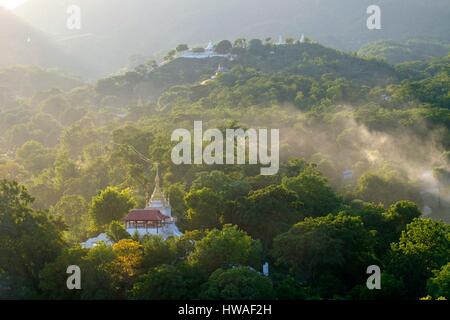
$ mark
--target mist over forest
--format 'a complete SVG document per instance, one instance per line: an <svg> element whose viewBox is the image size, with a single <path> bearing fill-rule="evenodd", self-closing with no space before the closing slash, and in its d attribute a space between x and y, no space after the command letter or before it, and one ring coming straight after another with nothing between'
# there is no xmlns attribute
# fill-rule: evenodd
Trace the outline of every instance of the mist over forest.
<svg viewBox="0 0 450 320"><path fill-rule="evenodd" d="M382 29L371 30L366 26L368 1L246 0L213 1L199 0L60 0L29 0L12 9L0 8L0 299L149 300L442 300L450 298L450 7L448 0L380 0ZM195 135L194 122L223 134L228 130L279 129L279 167L275 175L261 175L262 164L175 164L172 153L177 144L172 137L176 129ZM69 265L82 269L83 290L69 290L66 284ZM67 29L67 6L81 7L81 29ZM382 289L369 288L367 267L378 266ZM201 148L214 143L205 139Z"/></svg>

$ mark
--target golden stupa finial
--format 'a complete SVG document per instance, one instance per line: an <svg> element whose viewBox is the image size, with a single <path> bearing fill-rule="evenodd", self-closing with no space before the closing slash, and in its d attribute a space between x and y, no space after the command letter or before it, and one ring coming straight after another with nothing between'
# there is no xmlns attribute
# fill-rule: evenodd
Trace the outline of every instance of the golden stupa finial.
<svg viewBox="0 0 450 320"><path fill-rule="evenodd" d="M160 201L164 203L165 202L165 198L161 190L160 184L159 169L159 165L160 164L156 163L156 170L155 183L155 187L152 195L150 200L151 202L156 201Z"/></svg>

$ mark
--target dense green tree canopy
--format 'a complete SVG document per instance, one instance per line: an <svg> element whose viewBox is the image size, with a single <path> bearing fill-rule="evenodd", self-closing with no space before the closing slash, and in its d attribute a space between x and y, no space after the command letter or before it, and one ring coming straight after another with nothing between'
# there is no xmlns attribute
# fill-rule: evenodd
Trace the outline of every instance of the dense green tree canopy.
<svg viewBox="0 0 450 320"><path fill-rule="evenodd" d="M189 48L184 44L167 53L164 64L134 56L128 69L86 85L53 72L24 67L0 69L0 177L19 181L0 183L0 296L10 298L122 299L198 299L202 293L205 298L388 299L417 299L428 296L434 299L448 295L446 284L448 257L449 188L450 112L448 105L449 55L436 55L439 47L425 47L421 41L408 42L408 56L402 46L392 45L385 53L401 60L413 56L424 60L406 62L396 65L328 48L307 39L303 43L292 38L280 45L270 38L216 42L215 52L234 56L199 59L182 58L177 54ZM190 131L195 120L202 120L204 129L255 128L280 129L280 171L272 176L260 176L261 165L176 165L171 161L172 131L183 127ZM171 202L173 215L184 236L165 238L128 235L121 219L134 207L144 208L154 187L155 163L159 163L162 189ZM64 291L67 264L78 264L82 270L82 292ZM383 291L370 291L365 286L367 266L374 264L381 266ZM104 232L113 240L113 245L100 244L90 249L81 249L79 244ZM268 278L258 274L266 260L271 267ZM219 64L225 71L216 74Z"/></svg>
<svg viewBox="0 0 450 320"><path fill-rule="evenodd" d="M280 235L275 239L273 253L276 259L277 264L286 266L294 275L303 281L315 284L321 295L329 296L345 291L345 285L351 284L355 285L364 278L365 268L375 261L372 236L363 226L361 219L356 217L351 217L342 213L336 216L331 215L315 218L307 218L303 221L296 224L287 232Z"/></svg>
<svg viewBox="0 0 450 320"><path fill-rule="evenodd" d="M263 300L272 299L275 297L273 288L270 279L247 267L238 267L225 270L219 269L214 272L203 286L200 298L210 300Z"/></svg>
<svg viewBox="0 0 450 320"><path fill-rule="evenodd" d="M442 268L436 271L435 272L433 277L428 280L427 289L428 287L428 294L435 298L446 297L450 297L450 263L445 264Z"/></svg>
<svg viewBox="0 0 450 320"><path fill-rule="evenodd" d="M141 278L138 282L136 282L131 292L131 296L133 299L146 300L174 300L191 299L197 297L199 285L202 281L202 275L197 272L196 270L186 266L161 265L143 276Z"/></svg>
<svg viewBox="0 0 450 320"><path fill-rule="evenodd" d="M302 210L306 215L315 216L325 215L334 212L339 206L339 199L335 194L324 177L316 169L307 169L295 177L286 178L282 181L286 189L291 190L297 195L298 199L302 204Z"/></svg>
<svg viewBox="0 0 450 320"><path fill-rule="evenodd" d="M235 265L248 265L259 269L261 266L261 256L262 252L260 242L254 240L244 232L240 230L235 226L225 225L222 230L213 229L207 233L205 237L196 243L194 249L188 257L189 265L196 266L208 274L221 267L229 267Z"/></svg>
<svg viewBox="0 0 450 320"><path fill-rule="evenodd" d="M215 45L215 51L220 54L225 54L230 53L233 47L232 43L228 40L222 40L222 41Z"/></svg>
<svg viewBox="0 0 450 320"><path fill-rule="evenodd" d="M48 218L43 212L33 211L30 207L33 200L28 194L25 188L14 182L2 180L0 184L0 277L6 289L4 298L31 296L37 294L38 290L39 273L46 263L53 261L63 249L63 243L60 233L55 223Z"/></svg>
<svg viewBox="0 0 450 320"><path fill-rule="evenodd" d="M246 199L241 210L242 214L241 222L244 227L254 238L261 240L266 247L270 246L275 236L286 231L294 224L303 218L301 204L297 199L297 195L292 191L287 190L282 186L271 185L265 188L250 193Z"/></svg>
<svg viewBox="0 0 450 320"><path fill-rule="evenodd" d="M176 254L175 248L171 245L172 243L165 241L159 236L148 236L143 240L144 256L143 265L145 269L149 270L158 266L165 264L170 264L175 260Z"/></svg>
<svg viewBox="0 0 450 320"><path fill-rule="evenodd" d="M90 208L90 213L95 223L100 227L104 226L115 220L120 220L136 205L128 189L121 191L115 188L109 187L104 190L100 192L97 196L93 198Z"/></svg>
<svg viewBox="0 0 450 320"><path fill-rule="evenodd" d="M398 242L392 244L392 257L389 263L388 268L390 272L403 281L408 297L420 298L426 295L426 280L432 276L432 272L439 269L447 263L450 256L450 228L448 224L428 219L414 219L411 223L407 225Z"/></svg>

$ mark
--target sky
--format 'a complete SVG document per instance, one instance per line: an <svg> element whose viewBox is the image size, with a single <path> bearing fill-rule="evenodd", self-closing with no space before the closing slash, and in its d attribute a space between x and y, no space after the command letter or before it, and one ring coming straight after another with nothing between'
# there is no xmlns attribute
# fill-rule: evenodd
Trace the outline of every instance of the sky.
<svg viewBox="0 0 450 320"><path fill-rule="evenodd" d="M0 0L0 5L9 9L13 9L19 5L29 0Z"/></svg>

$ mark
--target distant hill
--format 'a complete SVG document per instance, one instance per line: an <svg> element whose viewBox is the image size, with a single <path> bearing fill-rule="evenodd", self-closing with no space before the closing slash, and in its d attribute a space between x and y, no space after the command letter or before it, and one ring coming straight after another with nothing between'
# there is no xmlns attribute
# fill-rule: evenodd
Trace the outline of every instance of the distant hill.
<svg viewBox="0 0 450 320"><path fill-rule="evenodd" d="M0 88L5 91L7 90L10 94L19 97L29 97L39 91L43 91L55 88L63 91L67 91L82 85L84 83L77 79L63 75L55 71L46 70L33 66L11 66L13 67L1 68L0 71Z"/></svg>
<svg viewBox="0 0 450 320"><path fill-rule="evenodd" d="M366 8L374 2L370 0L276 0L217 0L213 1L197 0L154 0L150 1L136 0L59 0L31 0L16 9L15 13L35 26L50 34L73 53L96 66L97 71L107 73L127 64L128 58L136 53L147 56L175 47L179 43L205 43L210 40L217 41L224 39L232 40L239 37L254 38L277 37L281 35L298 38L303 34L323 44L344 50L357 50L362 46L373 41L390 39L398 41L414 37L431 37L450 42L450 7L447 0L380 0L376 2L382 9L382 30L369 31L366 27ZM80 5L82 12L82 29L75 31L66 29L67 7L72 4Z"/></svg>
<svg viewBox="0 0 450 320"><path fill-rule="evenodd" d="M77 58L66 53L54 43L50 39L45 33L34 28L4 8L0 7L0 67L6 67L19 64L32 65L37 65L46 68L54 68L63 69L68 72L72 72L78 74L84 74L86 70Z"/></svg>
<svg viewBox="0 0 450 320"><path fill-rule="evenodd" d="M393 41L378 41L364 46L358 51L358 55L363 56L372 57L384 60L392 64L396 64L408 61L412 61L419 60L424 61L433 58L446 56L450 50L450 44L446 44L438 41L416 39L412 39L401 43Z"/></svg>
<svg viewBox="0 0 450 320"><path fill-rule="evenodd" d="M299 43L279 46L271 44L265 44L260 40L252 40L245 49L234 47L233 52L237 53L233 61L219 57L200 59L177 58L156 68L148 64L141 65L131 71L99 80L96 86L97 93L104 97L115 97L118 105L141 99L155 102L164 90L173 86L197 83L211 79L215 74L219 65L229 70L235 67L239 67L269 76L278 76L282 78L288 76L310 77L318 80L322 78L335 79L341 78L353 81L361 85L376 86L381 86L396 82L399 78L395 68L386 63L372 59L362 59L353 54L349 54L314 43Z"/></svg>

